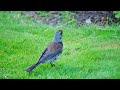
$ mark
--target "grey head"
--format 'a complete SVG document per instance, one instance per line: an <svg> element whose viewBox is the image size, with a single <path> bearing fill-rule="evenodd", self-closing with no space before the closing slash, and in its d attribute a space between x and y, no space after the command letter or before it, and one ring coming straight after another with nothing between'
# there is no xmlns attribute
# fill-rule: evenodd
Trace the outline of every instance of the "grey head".
<svg viewBox="0 0 120 90"><path fill-rule="evenodd" d="M62 30L58 30L55 34L53 40L55 42L62 42L62 33L63 31Z"/></svg>

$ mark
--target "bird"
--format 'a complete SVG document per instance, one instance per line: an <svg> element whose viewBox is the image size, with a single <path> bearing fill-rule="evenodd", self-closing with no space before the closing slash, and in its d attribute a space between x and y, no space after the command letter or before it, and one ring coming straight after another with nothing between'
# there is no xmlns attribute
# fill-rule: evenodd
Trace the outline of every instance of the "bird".
<svg viewBox="0 0 120 90"><path fill-rule="evenodd" d="M58 58L61 53L62 55L63 47L62 38L63 30L57 30L55 34L54 33L54 37L52 41L50 42L49 43L47 47L46 49L45 47L45 49L42 53L37 62L26 69L27 72L31 72L35 67L46 62L50 62L51 66L54 67L55 67L55 62Z"/></svg>

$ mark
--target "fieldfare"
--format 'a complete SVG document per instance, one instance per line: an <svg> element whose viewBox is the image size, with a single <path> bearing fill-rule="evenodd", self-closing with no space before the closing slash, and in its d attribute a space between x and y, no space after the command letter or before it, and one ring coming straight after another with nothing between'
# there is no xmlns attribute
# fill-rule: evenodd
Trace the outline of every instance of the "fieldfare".
<svg viewBox="0 0 120 90"><path fill-rule="evenodd" d="M63 48L62 37L62 33L63 31L62 30L58 30L55 34L52 42L49 43L48 46L44 51L38 60L37 63L36 63L29 67L26 71L28 72L32 71L35 67L41 64L46 62L50 62L51 66L55 66L55 62L58 58L61 53L62 53Z"/></svg>

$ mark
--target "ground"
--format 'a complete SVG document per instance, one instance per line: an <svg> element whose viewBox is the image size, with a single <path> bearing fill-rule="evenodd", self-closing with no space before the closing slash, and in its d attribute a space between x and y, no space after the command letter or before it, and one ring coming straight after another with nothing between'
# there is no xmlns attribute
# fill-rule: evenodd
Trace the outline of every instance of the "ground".
<svg viewBox="0 0 120 90"><path fill-rule="evenodd" d="M68 79L115 79L115 78L119 79L120 77L120 33L119 26L108 26L104 27L93 25L84 25L76 28L74 27L53 27L41 24L37 24L32 21L33 20L25 16L20 16L22 15L18 12L0 12L0 78L5 79L5 78L14 79ZM56 62L56 66L51 68L51 64L47 63L40 65L33 70L33 71L29 73L25 71L29 66L35 63L48 44L53 38L54 33L59 29L63 29L63 46L64 44L63 52L60 56L58 60Z"/></svg>

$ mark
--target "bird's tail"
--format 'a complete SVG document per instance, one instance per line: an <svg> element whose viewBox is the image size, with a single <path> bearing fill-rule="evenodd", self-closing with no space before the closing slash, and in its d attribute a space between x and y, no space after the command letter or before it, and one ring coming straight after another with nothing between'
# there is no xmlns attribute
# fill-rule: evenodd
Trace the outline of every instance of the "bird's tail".
<svg viewBox="0 0 120 90"><path fill-rule="evenodd" d="M39 65L41 63L37 63L35 64L34 64L27 69L26 71L28 72L32 71L35 67Z"/></svg>

